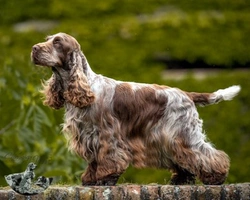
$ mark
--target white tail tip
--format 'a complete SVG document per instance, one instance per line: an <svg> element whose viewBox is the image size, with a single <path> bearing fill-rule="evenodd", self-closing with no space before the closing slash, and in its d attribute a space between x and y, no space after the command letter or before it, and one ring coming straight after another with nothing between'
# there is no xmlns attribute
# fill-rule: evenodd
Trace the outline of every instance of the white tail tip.
<svg viewBox="0 0 250 200"><path fill-rule="evenodd" d="M216 99L220 101L223 100L227 100L225 101L231 100L240 92L241 88L239 85L236 85L229 87L225 89L221 89L213 93L216 95Z"/></svg>

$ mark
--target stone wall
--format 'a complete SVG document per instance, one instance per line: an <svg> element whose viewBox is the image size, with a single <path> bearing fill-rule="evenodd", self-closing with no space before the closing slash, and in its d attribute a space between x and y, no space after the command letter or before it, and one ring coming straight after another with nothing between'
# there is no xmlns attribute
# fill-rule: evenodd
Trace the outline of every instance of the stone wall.
<svg viewBox="0 0 250 200"><path fill-rule="evenodd" d="M200 199L205 200L245 200L250 199L250 183L245 183L241 184L234 184L218 186L191 185L181 186L159 185L121 185L110 187L106 186L94 187L66 186L53 186L49 187L46 191L40 194L32 196L23 196L16 193L8 187L0 188L0 200L31 200L35 199L39 200L52 199L58 200L71 199L76 200L80 199L85 200L152 200L179 200L177 199L186 200L196 200Z"/></svg>

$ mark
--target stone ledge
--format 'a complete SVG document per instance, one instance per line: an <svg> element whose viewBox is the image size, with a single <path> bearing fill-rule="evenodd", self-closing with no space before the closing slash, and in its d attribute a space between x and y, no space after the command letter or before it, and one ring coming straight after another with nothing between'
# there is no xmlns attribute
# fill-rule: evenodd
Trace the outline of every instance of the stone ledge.
<svg viewBox="0 0 250 200"><path fill-rule="evenodd" d="M207 200L230 200L245 200L250 199L250 183L243 183L241 184L234 184L217 186L195 185L176 186L166 185L132 185L134 184L111 186L95 186L91 187L75 186L52 186L42 193L37 195L29 196L24 196L16 193L8 187L0 188L0 200L55 200L64 200L69 199L80 200L179 200L177 199L186 200L200 200L198 199Z"/></svg>

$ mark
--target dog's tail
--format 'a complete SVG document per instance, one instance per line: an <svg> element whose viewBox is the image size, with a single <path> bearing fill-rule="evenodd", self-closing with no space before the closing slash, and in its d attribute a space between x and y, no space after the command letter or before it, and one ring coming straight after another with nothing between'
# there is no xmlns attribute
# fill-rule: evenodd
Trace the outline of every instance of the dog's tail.
<svg viewBox="0 0 250 200"><path fill-rule="evenodd" d="M221 89L215 92L211 93L203 93L187 92L187 94L193 101L196 105L202 106L214 104L218 103L224 100L227 101L231 100L240 92L241 88L239 85L235 85L225 89Z"/></svg>

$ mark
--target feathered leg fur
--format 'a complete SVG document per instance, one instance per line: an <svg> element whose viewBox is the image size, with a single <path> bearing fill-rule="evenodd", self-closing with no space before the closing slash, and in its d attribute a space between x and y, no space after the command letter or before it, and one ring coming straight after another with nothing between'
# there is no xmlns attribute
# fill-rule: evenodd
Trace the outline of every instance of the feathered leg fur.
<svg viewBox="0 0 250 200"><path fill-rule="evenodd" d="M199 149L193 149L185 145L181 138L177 138L172 145L171 150L173 154L173 159L182 169L186 170L191 174L195 174L204 184L213 185L217 185L222 184L225 180L227 176L229 168L229 159L227 155L223 151L217 150L211 147L210 143L206 143ZM175 184L176 177L174 177L172 182Z"/></svg>

